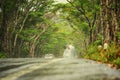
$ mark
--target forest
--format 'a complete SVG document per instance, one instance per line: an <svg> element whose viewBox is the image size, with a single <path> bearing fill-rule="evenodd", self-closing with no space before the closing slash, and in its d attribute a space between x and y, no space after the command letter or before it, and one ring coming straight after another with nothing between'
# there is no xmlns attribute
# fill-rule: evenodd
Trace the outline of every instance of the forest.
<svg viewBox="0 0 120 80"><path fill-rule="evenodd" d="M99 61L104 63L108 63L119 66L120 68L120 6L120 0L67 0L64 2L59 2L59 0L0 0L0 58L26 58L28 57L33 58L37 57L42 57L46 54L52 54L56 57L62 57L64 49L67 44L72 44L75 46L79 58L85 58L94 60ZM107 44L107 48L105 50L104 47L105 42Z"/></svg>

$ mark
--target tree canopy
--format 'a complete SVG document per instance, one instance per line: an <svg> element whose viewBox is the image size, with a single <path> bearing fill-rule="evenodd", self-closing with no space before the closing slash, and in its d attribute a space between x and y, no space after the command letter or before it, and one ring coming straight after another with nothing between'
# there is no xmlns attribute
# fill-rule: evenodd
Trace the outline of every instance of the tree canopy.
<svg viewBox="0 0 120 80"><path fill-rule="evenodd" d="M0 58L7 57L42 57L46 54L53 54L57 57L61 57L63 54L64 49L67 44L73 44L75 47L79 56L80 57L84 57L91 58L97 60L111 61L117 64L120 56L120 47L119 49L120 41L120 19L119 21L120 15L120 1L118 0L66 0L63 3L59 1L55 0L1 0L0 3ZM109 46L108 51L105 51L103 47L106 42ZM97 46L101 45L103 49L99 50L98 50ZM113 49L115 50L110 50Z"/></svg>

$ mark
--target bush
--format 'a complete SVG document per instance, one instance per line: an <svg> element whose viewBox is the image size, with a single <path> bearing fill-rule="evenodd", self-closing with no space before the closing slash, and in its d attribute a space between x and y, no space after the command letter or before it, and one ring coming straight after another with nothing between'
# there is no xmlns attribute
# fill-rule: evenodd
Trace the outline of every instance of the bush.
<svg viewBox="0 0 120 80"><path fill-rule="evenodd" d="M119 57L120 53L120 48L117 48L115 44L113 43L111 43L107 49L108 50L105 50L101 49L100 51L98 50L97 45L94 44L94 45L89 46L89 47L85 56L83 57L86 58L91 59L97 61L99 61L105 63L109 63L114 64L118 66L120 69L120 55Z"/></svg>
<svg viewBox="0 0 120 80"><path fill-rule="evenodd" d="M98 53L97 46L92 45L88 48L87 53L90 54Z"/></svg>
<svg viewBox="0 0 120 80"><path fill-rule="evenodd" d="M0 52L0 58L7 58L7 56L5 52Z"/></svg>
<svg viewBox="0 0 120 80"><path fill-rule="evenodd" d="M119 68L120 66L120 58L118 58L112 62L117 65L118 65Z"/></svg>
<svg viewBox="0 0 120 80"><path fill-rule="evenodd" d="M101 57L98 50L96 45L93 45L89 46L89 47L85 56L83 57L86 58L94 60L99 60L97 61L101 60Z"/></svg>

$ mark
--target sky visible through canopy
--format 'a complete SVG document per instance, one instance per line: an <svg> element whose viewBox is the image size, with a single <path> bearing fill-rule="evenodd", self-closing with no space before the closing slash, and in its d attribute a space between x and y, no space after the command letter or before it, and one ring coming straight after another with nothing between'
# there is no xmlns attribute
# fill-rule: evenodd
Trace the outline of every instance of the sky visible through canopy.
<svg viewBox="0 0 120 80"><path fill-rule="evenodd" d="M54 0L58 3L67 3L67 1L65 0Z"/></svg>

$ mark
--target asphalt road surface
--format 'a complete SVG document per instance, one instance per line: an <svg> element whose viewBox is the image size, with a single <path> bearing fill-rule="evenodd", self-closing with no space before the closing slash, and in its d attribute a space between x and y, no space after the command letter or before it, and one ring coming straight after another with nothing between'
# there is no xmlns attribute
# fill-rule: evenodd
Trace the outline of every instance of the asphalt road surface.
<svg viewBox="0 0 120 80"><path fill-rule="evenodd" d="M120 71L118 70L113 69L104 64L98 63L94 61L90 60L82 59L74 59L56 58L52 59L38 58L14 58L16 59L10 58L12 59L0 59L0 80L120 80Z"/></svg>

